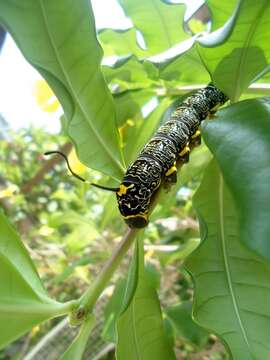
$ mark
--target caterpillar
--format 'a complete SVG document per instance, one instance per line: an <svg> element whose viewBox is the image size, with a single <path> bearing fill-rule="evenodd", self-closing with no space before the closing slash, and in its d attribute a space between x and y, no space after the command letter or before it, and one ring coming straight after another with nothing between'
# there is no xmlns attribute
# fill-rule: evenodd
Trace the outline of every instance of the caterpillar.
<svg viewBox="0 0 270 360"><path fill-rule="evenodd" d="M142 228L148 225L149 209L152 198L164 180L165 186L169 186L177 182L177 168L176 166L179 161L185 164L189 159L189 154L192 148L200 143L200 134L199 127L201 123L206 117L215 113L218 108L225 103L228 99L226 95L212 84L210 84L187 97L176 109L165 123L161 125L154 135L145 145L134 162L128 168L119 187L115 188L111 188L92 183L90 184L99 188L115 192L116 194L119 210L124 220L130 228ZM68 166L73 175L85 182L85 180L73 172L70 168L66 156L58 151L52 151L44 154L57 153L65 157Z"/></svg>

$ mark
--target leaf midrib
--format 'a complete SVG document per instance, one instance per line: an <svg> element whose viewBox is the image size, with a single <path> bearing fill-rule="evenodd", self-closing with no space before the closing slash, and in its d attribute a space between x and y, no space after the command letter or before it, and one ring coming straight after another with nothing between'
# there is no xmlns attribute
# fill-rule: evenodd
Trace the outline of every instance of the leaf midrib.
<svg viewBox="0 0 270 360"><path fill-rule="evenodd" d="M49 40L56 57L58 63L69 86L73 93L73 96L77 104L77 105L85 118L86 119L88 119L88 117L84 110L82 104L81 106L80 100L77 96L76 91L74 91L72 84L67 73L66 72L65 68L58 54L57 48L55 44L49 28L48 21L46 13L46 11L43 4L43 0L39 0L40 7L42 16L44 21L45 28L46 28ZM112 160L115 163L122 173L125 171L121 164L112 155L112 150L111 152L96 129L92 124L91 121L87 121L91 129L95 135L98 141L109 156Z"/></svg>
<svg viewBox="0 0 270 360"><path fill-rule="evenodd" d="M219 214L220 230L222 250L222 254L225 272L226 279L228 284L229 294L231 298L233 307L241 333L249 351L251 354L251 347L249 343L247 335L241 318L239 306L237 302L236 296L234 292L232 277L230 270L229 261L229 257L227 253L227 250L225 236L224 213L224 187L223 178L221 174L219 176L219 202L218 200L219 206Z"/></svg>

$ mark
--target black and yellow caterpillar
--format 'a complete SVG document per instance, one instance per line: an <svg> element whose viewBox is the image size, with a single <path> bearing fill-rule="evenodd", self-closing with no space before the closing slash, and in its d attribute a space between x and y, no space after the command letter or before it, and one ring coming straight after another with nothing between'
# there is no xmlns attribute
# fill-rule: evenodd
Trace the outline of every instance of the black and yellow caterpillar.
<svg viewBox="0 0 270 360"><path fill-rule="evenodd" d="M181 105L177 107L170 117L157 131L144 147L135 161L129 166L119 187L117 188L109 188L97 184L91 183L91 185L107 190L116 192L118 205L120 212L128 226L132 228L142 228L148 225L148 221L149 209L153 196L161 184L163 179L166 185L176 183L177 179L177 162L188 162L190 149L200 143L200 134L199 127L201 123L207 116L215 113L218 108L225 103L228 99L225 94L213 85L210 84L204 88L199 90L192 95L186 98ZM73 175L83 181L86 181L71 170L65 155L57 151L44 153L47 154L58 153L65 157L69 168Z"/></svg>
<svg viewBox="0 0 270 360"><path fill-rule="evenodd" d="M175 110L165 124L160 127L155 134L144 147L140 153L136 161L130 165L116 193L119 209L121 214L128 225L133 228L140 228L145 227L148 223L148 215L150 203L155 192L159 187L163 178L168 183L175 183L177 180L176 175L177 173L176 162L179 161L187 162L190 148L200 142L200 132L198 129L202 121L209 115L213 114L219 106L223 105L228 99L222 92L213 85L210 85L198 91L194 94L186 98L184 102Z"/></svg>

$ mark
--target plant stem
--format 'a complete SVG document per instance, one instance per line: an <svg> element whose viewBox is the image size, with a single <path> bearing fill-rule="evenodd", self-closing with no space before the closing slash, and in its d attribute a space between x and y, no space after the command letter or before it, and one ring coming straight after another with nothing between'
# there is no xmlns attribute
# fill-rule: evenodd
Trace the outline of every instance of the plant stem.
<svg viewBox="0 0 270 360"><path fill-rule="evenodd" d="M113 253L111 257L105 264L103 268L92 284L79 300L80 305L79 310L82 309L87 313L87 312L91 311L97 300L113 274L135 239L139 229L128 229L122 240Z"/></svg>
<svg viewBox="0 0 270 360"><path fill-rule="evenodd" d="M138 233L142 229L128 229L122 240L115 250L110 258L105 264L101 271L92 284L81 297L78 301L79 305L75 311L72 315L70 321L75 325L79 324L83 320L87 313L91 311L99 297L102 292L125 255L135 239ZM162 184L158 190L154 195L151 202L149 211L149 215L151 214L155 207L158 202L159 197L164 190ZM178 171L182 166L184 162L178 161L177 165Z"/></svg>

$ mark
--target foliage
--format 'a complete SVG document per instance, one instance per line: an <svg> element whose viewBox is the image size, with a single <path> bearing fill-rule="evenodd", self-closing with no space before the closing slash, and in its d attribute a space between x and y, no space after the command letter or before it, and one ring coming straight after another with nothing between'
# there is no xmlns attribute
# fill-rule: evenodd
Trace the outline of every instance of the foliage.
<svg viewBox="0 0 270 360"><path fill-rule="evenodd" d="M192 36L185 30L184 5L158 0L144 1L118 0L133 26L125 30L104 29L97 34L89 0L81 0L71 3L66 0L52 1L0 1L0 22L12 35L26 58L43 76L59 100L64 110L63 134L48 136L38 129L23 130L19 135L8 134L0 144L1 184L0 200L6 213L12 220L35 259L42 281L22 242L2 213L1 216L0 252L2 258L0 296L0 314L2 330L8 329L0 341L0 348L35 325L52 317L69 314L72 324L82 324L80 334L62 358L81 358L93 321L89 313L110 280L116 289L105 311L104 338L115 340L117 359L162 359L190 357L195 352L214 357L213 333L224 343L228 355L236 359L265 359L269 357L269 234L269 136L270 100L261 96L269 95L269 41L270 3L265 0L243 0L226 3L214 0L206 1L212 17L212 32ZM152 215L153 222L137 240L127 276L112 276L122 259L126 270L130 259L125 255L136 236L136 231L130 231L118 242L125 229L117 210L115 198L63 175L64 166L55 157L50 168L42 172L41 181L31 181L43 166L37 160L44 161L40 154L66 142L67 134L75 145L79 159L86 165L100 172L85 172L83 176L104 184L118 185L127 164L134 160L143 145L189 91L194 90L211 81L229 96L231 103L218 112L215 118L202 126L205 145L193 152L189 163L181 171L179 184L169 194L160 194L159 201ZM190 199L198 186L194 205L200 221L201 243L197 248L198 229ZM41 100L45 110L57 108L58 104ZM182 265L187 256L186 267L195 285L194 297L192 282ZM114 63L107 61L111 55L117 56ZM20 324L12 321L13 317L22 319ZM100 263L108 259L100 272ZM45 292L42 282L47 286L49 295ZM193 314L189 310L193 299Z"/></svg>

